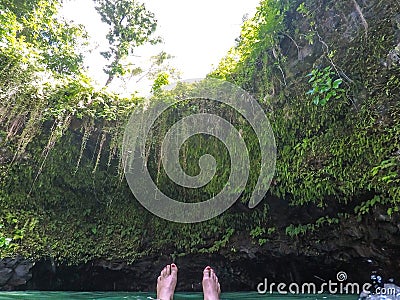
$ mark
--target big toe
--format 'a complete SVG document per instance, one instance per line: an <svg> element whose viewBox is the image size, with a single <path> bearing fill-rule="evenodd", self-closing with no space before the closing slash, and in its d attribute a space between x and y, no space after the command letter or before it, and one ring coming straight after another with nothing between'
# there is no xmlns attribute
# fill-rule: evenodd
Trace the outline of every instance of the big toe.
<svg viewBox="0 0 400 300"><path fill-rule="evenodd" d="M212 268L208 266L204 269L203 273L203 277L206 278L210 278L212 269L210 269Z"/></svg>
<svg viewBox="0 0 400 300"><path fill-rule="evenodd" d="M171 270L170 268L171 272L171 275L177 275L178 271L178 269L176 265L175 264L171 264Z"/></svg>

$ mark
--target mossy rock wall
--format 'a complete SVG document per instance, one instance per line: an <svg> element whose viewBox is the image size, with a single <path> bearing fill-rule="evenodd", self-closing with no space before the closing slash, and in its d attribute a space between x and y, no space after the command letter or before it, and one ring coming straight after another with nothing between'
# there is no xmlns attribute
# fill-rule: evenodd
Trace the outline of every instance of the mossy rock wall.
<svg viewBox="0 0 400 300"><path fill-rule="evenodd" d="M323 275L327 268L342 267L356 280L362 271L381 270L386 276L399 276L400 222L399 216L400 184L400 4L395 1L325 1L308 0L292 2L285 11L284 26L276 34L276 43L272 46L268 43L247 56L226 78L254 94L267 112L276 137L278 148L277 171L270 190L264 201L254 210L250 211L239 201L222 216L200 224L176 224L157 218L145 210L134 198L120 172L118 152L109 154L113 133L105 131L113 125L123 128L122 123L106 123L97 113L95 119L73 117L69 126L49 152L43 165L43 154L51 134L51 123L45 123L21 156L12 162L18 138L7 140L8 125L2 126L0 165L0 220L3 225L2 233L13 238L12 246L0 249L1 256L22 256L31 260L53 259L58 266L89 266L92 262L117 260L135 264L146 260L148 269L158 267L159 258L189 263L199 256L224 262L222 280L246 283L241 288L250 288L265 277L280 279L279 274L282 270L267 258L276 257L284 261L296 261L288 266L290 276L282 279L306 280L300 271L313 264L315 274ZM317 69L323 70L330 66L333 79L342 78L340 97L331 99L324 105L313 105L314 95L307 93L312 87L307 74ZM250 276L251 270L239 262L245 262L257 269L257 277ZM95 124L90 136L85 138L85 124ZM86 147L81 153L82 138L87 139Z"/></svg>

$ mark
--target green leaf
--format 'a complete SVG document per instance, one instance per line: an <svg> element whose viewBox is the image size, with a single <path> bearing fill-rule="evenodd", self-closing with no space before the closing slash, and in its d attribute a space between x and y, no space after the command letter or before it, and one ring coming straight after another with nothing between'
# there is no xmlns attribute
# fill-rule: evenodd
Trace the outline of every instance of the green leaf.
<svg viewBox="0 0 400 300"><path fill-rule="evenodd" d="M337 89L340 85L342 83L342 79L338 79L334 81L333 84L333 88Z"/></svg>

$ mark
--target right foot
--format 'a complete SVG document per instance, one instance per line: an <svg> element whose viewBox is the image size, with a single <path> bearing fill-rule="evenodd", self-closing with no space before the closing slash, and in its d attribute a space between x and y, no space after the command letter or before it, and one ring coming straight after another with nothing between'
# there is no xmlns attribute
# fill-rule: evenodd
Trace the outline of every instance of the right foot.
<svg viewBox="0 0 400 300"><path fill-rule="evenodd" d="M157 285L157 299L162 300L172 300L173 298L174 293L177 281L177 274L178 270L175 264L170 264L172 265L167 265L161 272L159 278L158 276Z"/></svg>
<svg viewBox="0 0 400 300"><path fill-rule="evenodd" d="M214 271L211 267L207 267L204 271L203 274L203 278L202 282L203 288L204 300L219 300L219 296L221 292L220 287L220 285L218 281L218 277L216 275Z"/></svg>

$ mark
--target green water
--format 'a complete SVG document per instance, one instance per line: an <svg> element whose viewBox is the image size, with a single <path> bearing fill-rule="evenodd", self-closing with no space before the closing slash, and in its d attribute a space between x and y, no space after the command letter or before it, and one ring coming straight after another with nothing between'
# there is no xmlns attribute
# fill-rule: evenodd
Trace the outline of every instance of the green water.
<svg viewBox="0 0 400 300"><path fill-rule="evenodd" d="M100 300L104 299L109 300L125 299L132 300L145 300L154 299L156 295L149 293L115 293L111 292L101 293L100 292L96 293L92 292L88 293L50 292L0 292L0 300L13 299L27 299L31 300L48 299L82 299ZM220 300L254 300L252 299L261 300L265 299L272 300L281 300L285 299L296 300L356 300L359 298L355 295L290 295L286 296L280 295L260 295L256 293L249 293L223 293ZM203 300L202 293L177 293L174 298L174 300Z"/></svg>

